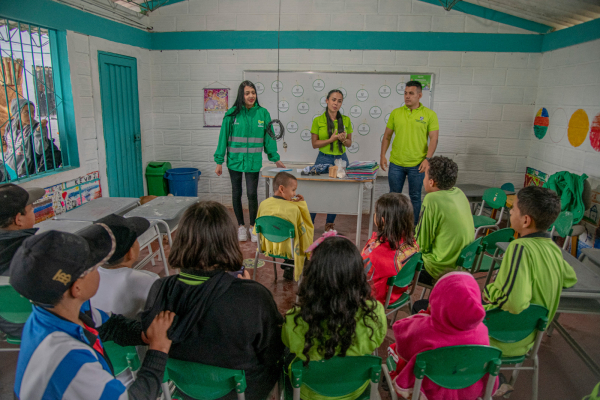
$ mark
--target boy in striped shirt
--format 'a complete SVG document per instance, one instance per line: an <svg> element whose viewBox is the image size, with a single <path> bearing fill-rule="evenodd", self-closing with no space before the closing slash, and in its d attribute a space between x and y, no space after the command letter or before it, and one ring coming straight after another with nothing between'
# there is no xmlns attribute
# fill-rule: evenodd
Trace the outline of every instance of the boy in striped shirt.
<svg viewBox="0 0 600 400"><path fill-rule="evenodd" d="M562 289L572 287L578 281L573 268L564 260L560 249L552 240L546 231L556 219L561 209L560 200L555 192L546 188L532 186L525 188L518 192L510 215L511 225L520 236L508 246L495 281L487 286L484 291L484 299L491 304L486 305L486 309L499 308L514 314L518 314L533 304L544 306L550 311L548 317L551 322L558 307ZM490 337L490 345L500 348L503 352L503 357L518 356L525 354L533 345L535 338L535 332L526 338L516 343L500 343Z"/></svg>

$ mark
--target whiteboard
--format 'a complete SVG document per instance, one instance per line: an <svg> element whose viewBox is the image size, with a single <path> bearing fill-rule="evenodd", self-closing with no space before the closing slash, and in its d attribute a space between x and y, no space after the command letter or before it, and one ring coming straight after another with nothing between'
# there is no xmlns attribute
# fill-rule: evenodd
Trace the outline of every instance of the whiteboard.
<svg viewBox="0 0 600 400"><path fill-rule="evenodd" d="M278 151L282 160L313 164L318 154L318 149L312 149L310 131L313 119L323 114L326 106L325 100L328 92L333 89L340 89L344 95L344 101L340 111L351 119L353 130L353 145L347 148L347 154L350 161L367 160L379 160L382 138L390 113L404 104L403 96L406 82L419 79L423 85L423 95L420 103L431 109L434 78L433 74L393 73L326 72L304 71L290 71L280 72L278 81L276 71L244 71L244 79L252 81L256 85L259 104L269 111L272 119L279 118L285 128L285 141L287 145L287 151L283 150L282 141L278 141ZM265 161L267 155L263 153ZM277 97L279 93L279 104Z"/></svg>

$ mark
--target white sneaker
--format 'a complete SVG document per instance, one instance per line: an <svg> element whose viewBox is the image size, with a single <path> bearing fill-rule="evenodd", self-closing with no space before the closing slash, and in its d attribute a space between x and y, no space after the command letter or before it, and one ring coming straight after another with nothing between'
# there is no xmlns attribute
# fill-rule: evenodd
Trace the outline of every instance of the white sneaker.
<svg viewBox="0 0 600 400"><path fill-rule="evenodd" d="M249 229L250 234L251 238L251 242L257 243L257 235L253 232L254 228L252 225Z"/></svg>
<svg viewBox="0 0 600 400"><path fill-rule="evenodd" d="M238 241L247 241L247 232L245 226L239 226L238 231Z"/></svg>

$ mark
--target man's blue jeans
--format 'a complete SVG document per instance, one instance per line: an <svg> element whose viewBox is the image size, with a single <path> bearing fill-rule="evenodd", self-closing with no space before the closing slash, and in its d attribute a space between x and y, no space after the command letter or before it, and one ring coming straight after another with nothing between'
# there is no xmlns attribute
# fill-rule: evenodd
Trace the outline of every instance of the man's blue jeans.
<svg viewBox="0 0 600 400"><path fill-rule="evenodd" d="M341 155L331 155L325 154L319 151L318 156L315 162L315 165L321 164L325 164L334 165L335 160L340 159L346 161L346 165L348 165L349 161L346 153L345 152ZM333 223L336 218L336 214L327 214L326 220L326 224ZM314 224L315 218L317 214L315 213L310 213L313 224Z"/></svg>
<svg viewBox="0 0 600 400"><path fill-rule="evenodd" d="M390 162L389 165L388 180L390 188L390 192L395 193L402 193L403 187L406 179L408 176L409 196L413 206L414 218L415 227L419 219L422 201L421 198L424 176L425 174L419 172L419 165L412 167L402 167Z"/></svg>

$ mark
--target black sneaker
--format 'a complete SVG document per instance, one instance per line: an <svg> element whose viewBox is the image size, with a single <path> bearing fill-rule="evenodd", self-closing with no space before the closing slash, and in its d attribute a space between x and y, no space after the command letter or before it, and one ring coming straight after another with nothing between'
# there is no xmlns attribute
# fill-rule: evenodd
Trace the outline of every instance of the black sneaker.
<svg viewBox="0 0 600 400"><path fill-rule="evenodd" d="M292 281L294 278L294 269L292 268L286 268L283 275L284 279Z"/></svg>

